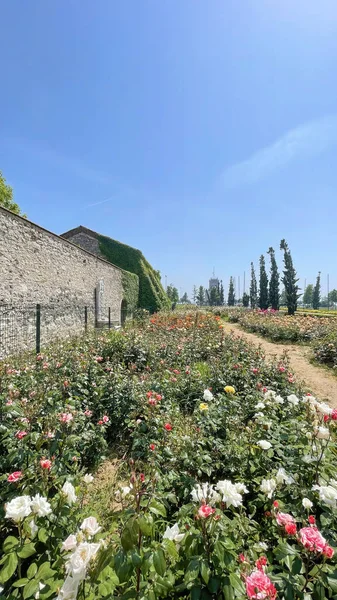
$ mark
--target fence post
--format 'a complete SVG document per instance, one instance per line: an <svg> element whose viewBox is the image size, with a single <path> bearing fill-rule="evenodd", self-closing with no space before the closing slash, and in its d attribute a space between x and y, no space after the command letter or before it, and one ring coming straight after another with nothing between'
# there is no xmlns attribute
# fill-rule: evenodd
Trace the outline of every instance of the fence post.
<svg viewBox="0 0 337 600"><path fill-rule="evenodd" d="M108 307L108 328L111 329L111 309L112 308Z"/></svg>
<svg viewBox="0 0 337 600"><path fill-rule="evenodd" d="M86 305L85 307L84 321L85 323L85 332L87 332L88 322L88 310Z"/></svg>
<svg viewBox="0 0 337 600"><path fill-rule="evenodd" d="M40 352L41 331L41 305L37 303L36 308L36 353L39 354Z"/></svg>
<svg viewBox="0 0 337 600"><path fill-rule="evenodd" d="M94 302L95 306L94 305L95 315L95 329L97 329L98 325L98 316L97 312L98 306L98 300L97 296L98 292L97 288L95 288Z"/></svg>

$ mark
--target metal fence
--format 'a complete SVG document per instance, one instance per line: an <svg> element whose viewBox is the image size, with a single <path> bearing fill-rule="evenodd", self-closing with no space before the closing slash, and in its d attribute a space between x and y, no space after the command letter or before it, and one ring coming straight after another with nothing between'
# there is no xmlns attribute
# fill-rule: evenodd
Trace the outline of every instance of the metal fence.
<svg viewBox="0 0 337 600"><path fill-rule="evenodd" d="M83 334L88 331L92 331L104 328L113 328L124 323L127 317L127 309L122 309L118 314L110 306L102 306L98 309L96 303L92 306L71 304L67 305L61 304L28 304L18 305L0 304L0 359L27 351L32 350L39 352L42 347L55 341L77 336Z"/></svg>

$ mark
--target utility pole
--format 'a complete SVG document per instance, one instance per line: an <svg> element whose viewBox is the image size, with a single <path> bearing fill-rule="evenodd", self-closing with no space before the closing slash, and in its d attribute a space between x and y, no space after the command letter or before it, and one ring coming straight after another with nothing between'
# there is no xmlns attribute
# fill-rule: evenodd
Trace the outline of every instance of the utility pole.
<svg viewBox="0 0 337 600"><path fill-rule="evenodd" d="M165 289L167 292L167 275L165 275Z"/></svg>
<svg viewBox="0 0 337 600"><path fill-rule="evenodd" d="M243 287L243 294L245 294L245 270L244 272Z"/></svg>
<svg viewBox="0 0 337 600"><path fill-rule="evenodd" d="M329 274L327 274L327 290L328 306L328 311L330 307L329 298Z"/></svg>
<svg viewBox="0 0 337 600"><path fill-rule="evenodd" d="M238 276L238 299L240 299L240 276Z"/></svg>

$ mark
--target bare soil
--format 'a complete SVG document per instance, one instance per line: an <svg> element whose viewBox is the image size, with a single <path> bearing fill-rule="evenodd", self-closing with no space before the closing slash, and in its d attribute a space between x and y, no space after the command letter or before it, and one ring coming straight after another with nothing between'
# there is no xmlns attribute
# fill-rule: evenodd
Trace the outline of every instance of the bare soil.
<svg viewBox="0 0 337 600"><path fill-rule="evenodd" d="M261 347L265 353L267 358L278 357L287 352L290 363L290 369L296 377L297 380L303 382L306 387L319 399L328 401L330 405L337 408L337 379L334 375L329 373L325 368L313 365L310 361L310 347L290 344L281 344L270 342L254 334L242 330L238 324L223 322L224 331L228 333L234 332L250 342Z"/></svg>

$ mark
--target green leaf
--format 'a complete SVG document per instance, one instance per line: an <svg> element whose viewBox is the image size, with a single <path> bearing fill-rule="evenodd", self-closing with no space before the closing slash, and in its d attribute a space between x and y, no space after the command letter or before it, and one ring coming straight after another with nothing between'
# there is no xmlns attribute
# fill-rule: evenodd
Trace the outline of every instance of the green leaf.
<svg viewBox="0 0 337 600"><path fill-rule="evenodd" d="M51 569L49 561L46 561L39 567L36 578L40 581L48 579L52 577L56 572L55 570Z"/></svg>
<svg viewBox="0 0 337 600"><path fill-rule="evenodd" d="M142 559L138 552L134 551L131 553L131 557L132 563L135 568L139 568L140 567L142 563Z"/></svg>
<svg viewBox="0 0 337 600"><path fill-rule="evenodd" d="M138 521L139 527L142 532L145 536L150 536L152 535L153 523L153 519L151 515L146 516L142 515L144 516L139 517Z"/></svg>
<svg viewBox="0 0 337 600"><path fill-rule="evenodd" d="M37 571L38 568L36 563L32 563L29 567L27 571L27 576L30 580L31 579L36 575Z"/></svg>
<svg viewBox="0 0 337 600"><path fill-rule="evenodd" d="M231 573L229 577L231 585L233 586L233 588L241 594L245 594L245 589L244 585L242 581L238 575L234 573Z"/></svg>
<svg viewBox="0 0 337 600"><path fill-rule="evenodd" d="M190 594L190 596L191 600L199 600L201 593L201 586L195 586L191 589Z"/></svg>
<svg viewBox="0 0 337 600"><path fill-rule="evenodd" d="M8 536L5 540L3 544L3 551L6 553L8 553L13 549L19 545L19 539L13 536Z"/></svg>
<svg viewBox="0 0 337 600"><path fill-rule="evenodd" d="M7 582L12 576L15 572L18 564L18 559L16 553L12 553L7 555L4 565L1 571L0 572L0 582L3 583Z"/></svg>
<svg viewBox="0 0 337 600"><path fill-rule="evenodd" d="M164 505L157 501L158 500L153 499L150 504L149 506L149 510L155 514L160 516L165 517L167 516L166 510Z"/></svg>
<svg viewBox="0 0 337 600"><path fill-rule="evenodd" d="M210 578L211 572L208 564L204 561L201 562L201 566L200 573L201 571L201 576L205 583L208 584Z"/></svg>
<svg viewBox="0 0 337 600"><path fill-rule="evenodd" d="M38 538L42 543L46 543L49 537L47 530L44 528L40 528L38 532Z"/></svg>
<svg viewBox="0 0 337 600"><path fill-rule="evenodd" d="M337 577L329 577L328 575L327 580L330 587L333 592L337 592Z"/></svg>
<svg viewBox="0 0 337 600"><path fill-rule="evenodd" d="M18 556L21 558L27 558L31 556L36 553L35 546L33 543L27 543L29 544L25 544L18 553Z"/></svg>
<svg viewBox="0 0 337 600"><path fill-rule="evenodd" d="M32 597L38 591L39 587L39 582L35 579L33 579L24 587L23 592L23 599L25 600L28 598Z"/></svg>
<svg viewBox="0 0 337 600"><path fill-rule="evenodd" d="M16 588L17 588L25 586L28 583L29 579L27 578L23 578L16 581L11 585Z"/></svg>
<svg viewBox="0 0 337 600"><path fill-rule="evenodd" d="M213 594L217 593L218 590L220 585L220 579L216 577L211 577L209 582L208 587L209 591Z"/></svg>
<svg viewBox="0 0 337 600"><path fill-rule="evenodd" d="M166 568L166 564L165 557L163 551L160 549L153 553L153 563L157 573L161 576L165 575Z"/></svg>
<svg viewBox="0 0 337 600"><path fill-rule="evenodd" d="M234 591L233 587L230 582L229 577L226 577L224 581L224 583L222 587L223 597L224 595L224 600L234 600Z"/></svg>
<svg viewBox="0 0 337 600"><path fill-rule="evenodd" d="M185 573L184 580L187 583L191 581L195 581L197 578L199 574L199 560L197 559L192 559L189 563Z"/></svg>

